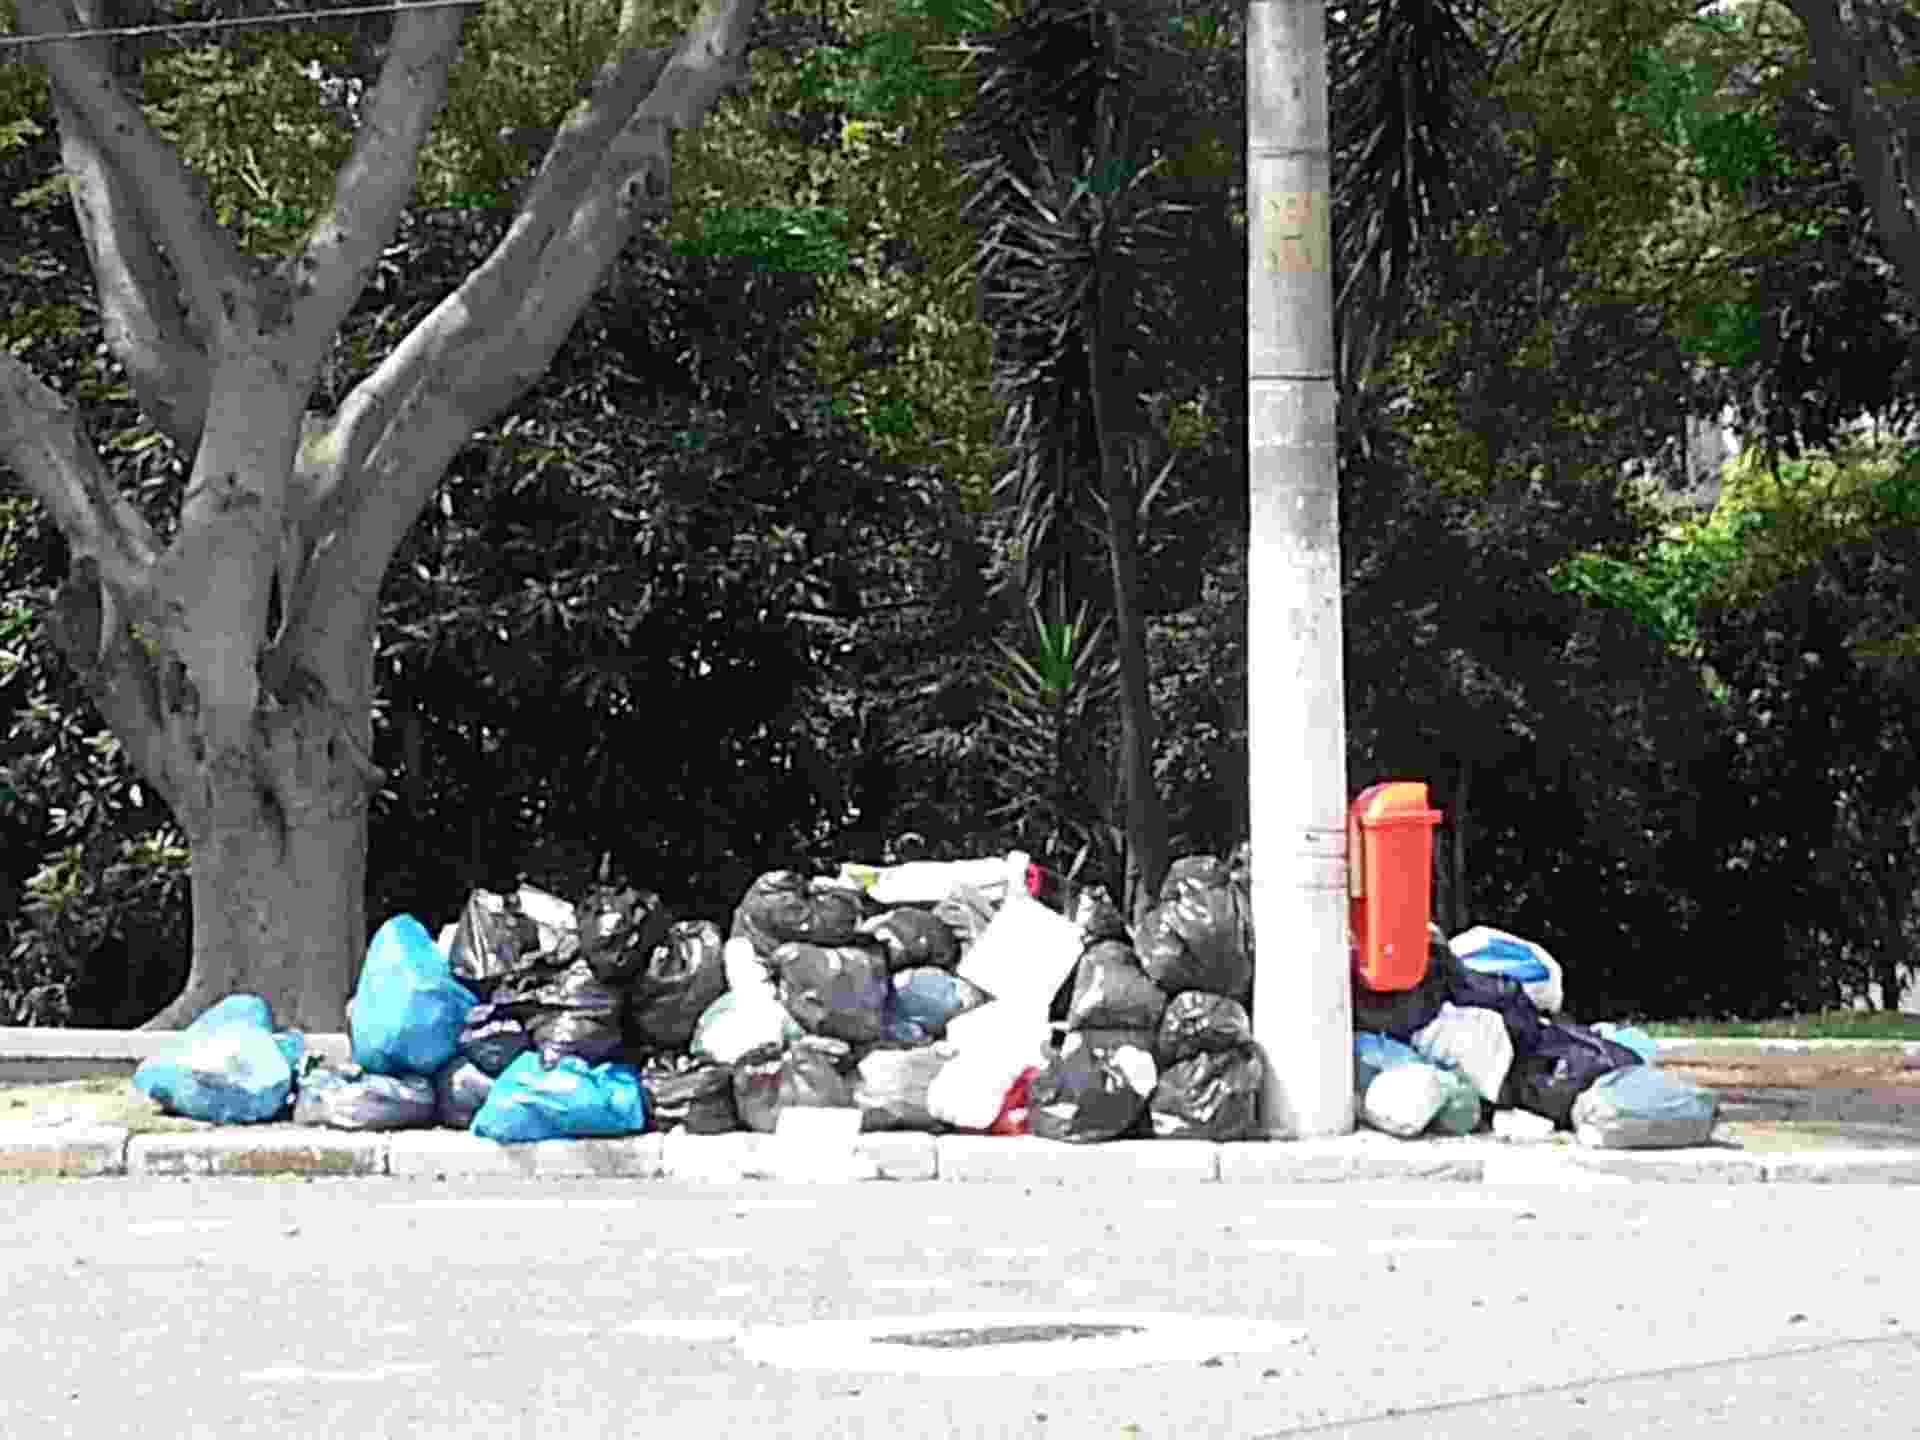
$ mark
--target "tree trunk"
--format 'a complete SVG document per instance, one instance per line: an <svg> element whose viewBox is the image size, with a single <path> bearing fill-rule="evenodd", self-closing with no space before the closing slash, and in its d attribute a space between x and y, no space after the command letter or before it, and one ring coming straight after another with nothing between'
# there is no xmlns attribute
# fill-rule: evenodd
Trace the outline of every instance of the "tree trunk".
<svg viewBox="0 0 1920 1440"><path fill-rule="evenodd" d="M1456 934L1466 929L1472 923L1468 879L1468 843L1469 803L1472 773L1471 763L1463 761L1460 766L1458 780L1453 798L1448 855L1450 878L1451 909L1449 916L1449 934Z"/></svg>
<svg viewBox="0 0 1920 1440"><path fill-rule="evenodd" d="M1316 0L1251 0L1247 34L1249 403L1248 745L1253 917L1260 961L1255 973L1254 1030L1269 1059L1264 1126L1275 1137L1339 1134L1352 1130L1350 951L1347 930L1345 721L1337 489L1335 356L1330 259L1330 169L1324 7Z"/></svg>
<svg viewBox="0 0 1920 1440"><path fill-rule="evenodd" d="M240 989L270 996L276 1024L312 1031L339 1031L368 937L365 910L368 805L375 772L324 698L261 714L252 751L207 763L200 777L198 802L181 808L191 847L192 966L183 992L145 1028L180 1028L226 995Z"/></svg>
<svg viewBox="0 0 1920 1440"><path fill-rule="evenodd" d="M1138 570L1138 489L1119 420L1128 409L1114 365L1107 312L1109 277L1096 273L1086 307L1085 322L1091 398L1105 504L1105 525L1113 592L1113 611L1121 693L1119 769L1125 805L1127 843L1124 908L1136 925L1143 923L1167 868L1167 817L1152 765L1155 740Z"/></svg>

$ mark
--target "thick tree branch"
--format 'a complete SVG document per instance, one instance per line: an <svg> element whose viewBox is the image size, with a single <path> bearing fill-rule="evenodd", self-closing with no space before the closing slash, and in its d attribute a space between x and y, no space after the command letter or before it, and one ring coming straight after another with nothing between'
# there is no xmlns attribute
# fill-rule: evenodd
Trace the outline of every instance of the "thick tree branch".
<svg viewBox="0 0 1920 1440"><path fill-rule="evenodd" d="M450 66L456 52L465 12L457 8L401 14L395 21L386 59L367 105L352 151L336 176L331 205L315 222L299 255L289 263L295 294L293 321L298 356L316 361L363 289L372 268L393 235L416 181L419 151L444 100Z"/></svg>
<svg viewBox="0 0 1920 1440"><path fill-rule="evenodd" d="M177 279L164 263L126 185L78 113L56 92L55 98L63 160L69 178L71 198L95 276L107 343L128 374L137 400L156 425L182 450L190 452L197 441L207 402L206 355L188 332L179 303ZM110 8L85 0L76 11L83 26L100 26L118 18ZM112 61L104 42L90 42L103 69Z"/></svg>
<svg viewBox="0 0 1920 1440"><path fill-rule="evenodd" d="M216 342L226 333L236 308L253 304L253 285L241 258L213 217L198 183L175 149L158 136L139 107L126 95L92 47L84 43L53 43L38 46L56 92L92 135L102 155L132 191L149 224L158 235L185 294L193 320L205 341ZM31 35L59 36L74 28L74 14L68 0L17 0L20 30Z"/></svg>
<svg viewBox="0 0 1920 1440"><path fill-rule="evenodd" d="M319 479L308 535L327 550L307 567L300 615L338 586L376 590L391 556L461 443L536 379L641 215L664 204L670 129L691 127L743 73L747 34L759 0L711 0L671 54L638 48L640 5L628 0L621 19L621 39L587 101L575 109L559 132L515 220L492 255L350 394L329 434L307 445L308 466Z"/></svg>
<svg viewBox="0 0 1920 1440"><path fill-rule="evenodd" d="M90 557L104 580L125 598L144 595L158 546L150 528L135 508L119 495L93 447L84 439L75 407L39 380L18 358L0 351L0 461L12 469L20 484L47 508L77 556Z"/></svg>
<svg viewBox="0 0 1920 1440"><path fill-rule="evenodd" d="M317 499L319 512L329 518L355 498L337 493L341 481L362 471L361 459L373 449L412 395L439 375L448 355L515 312L549 244L596 176L603 154L668 63L668 54L640 46L641 7L637 0L627 0L613 57L603 66L589 98L576 108L558 133L518 213L492 254L440 303L346 399L325 448L323 471L331 475Z"/></svg>
<svg viewBox="0 0 1920 1440"><path fill-rule="evenodd" d="M1903 178L1896 154L1911 154L1913 136L1899 133L1902 123L1882 107L1880 91L1891 97L1903 87L1891 65L1892 55L1883 52L1884 36L1862 35L1842 17L1836 0L1787 0L1806 32L1808 53L1820 91L1846 126L1861 184L1872 209L1883 248L1898 270L1911 303L1920 306L1920 214L1915 213L1913 187L1920 179L1910 169Z"/></svg>
<svg viewBox="0 0 1920 1440"><path fill-rule="evenodd" d="M470 409L484 421L512 403L540 376L642 216L664 212L670 202L671 132L694 127L744 71L745 45L758 0L710 0L644 101L607 150L593 184L579 200L566 228L553 238L512 320L461 357L456 382Z"/></svg>

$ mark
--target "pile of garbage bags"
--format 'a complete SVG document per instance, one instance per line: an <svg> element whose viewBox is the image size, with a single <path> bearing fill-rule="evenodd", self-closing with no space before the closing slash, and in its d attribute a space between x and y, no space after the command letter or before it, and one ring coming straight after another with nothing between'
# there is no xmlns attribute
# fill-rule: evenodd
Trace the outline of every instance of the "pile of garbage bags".
<svg viewBox="0 0 1920 1440"><path fill-rule="evenodd" d="M1255 959L1245 849L1231 861L1200 855L1176 861L1137 931L1098 889L1063 897L1027 856L842 868L838 875L762 874L739 901L728 928L669 915L653 893L601 885L573 905L529 886L507 895L478 890L436 940L414 916L393 916L374 934L348 1011L352 1064L336 1067L307 1056L297 1033L276 1031L260 998L234 995L211 1009L135 1075L135 1084L172 1112L229 1124L279 1120L358 1131L448 1126L506 1143L683 1128L694 1134L776 1130L786 1109L857 1109L863 1129L1027 1135L1081 1144L1125 1138L1233 1140L1258 1136L1266 1058L1253 1041L1248 1011ZM1540 947L1483 927L1434 946L1424 979L1406 993L1354 991L1356 1108L1365 1123L1394 1135L1464 1134L1487 1126L1498 1108L1533 1113L1595 1145L1700 1144L1713 1123L1713 1097L1643 1063L1644 1036L1587 1029L1561 1019L1562 973Z"/></svg>
<svg viewBox="0 0 1920 1440"><path fill-rule="evenodd" d="M1607 1025L1582 1026L1565 1018L1563 969L1541 946L1481 925L1446 941L1435 929L1424 977L1405 992L1375 992L1353 981L1355 1111L1366 1125L1405 1139L1428 1134L1465 1134L1490 1126L1500 1133L1524 1133L1525 1126L1502 1123L1512 1111L1535 1117L1540 1132L1573 1131L1579 1143L1604 1148L1660 1148L1706 1144L1718 1115L1713 1092L1654 1066L1656 1047L1641 1031Z"/></svg>

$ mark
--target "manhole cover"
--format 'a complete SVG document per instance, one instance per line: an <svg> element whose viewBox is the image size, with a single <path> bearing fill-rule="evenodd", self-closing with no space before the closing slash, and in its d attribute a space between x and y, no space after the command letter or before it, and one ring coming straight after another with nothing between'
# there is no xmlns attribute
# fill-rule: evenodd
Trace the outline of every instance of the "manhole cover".
<svg viewBox="0 0 1920 1440"><path fill-rule="evenodd" d="M746 1359L779 1368L971 1377L1014 1376L1040 1377L1072 1372L1202 1363L1217 1357L1282 1349L1304 1338L1304 1329L1245 1317L1194 1316L1169 1313L951 1313L748 1329L739 1337Z"/></svg>
<svg viewBox="0 0 1920 1440"><path fill-rule="evenodd" d="M872 1337L875 1344L893 1344L934 1349L954 1349L1022 1343L1039 1343L1080 1340L1113 1335L1142 1333L1145 1327L1136 1325L1069 1323L961 1327L944 1330L924 1330Z"/></svg>

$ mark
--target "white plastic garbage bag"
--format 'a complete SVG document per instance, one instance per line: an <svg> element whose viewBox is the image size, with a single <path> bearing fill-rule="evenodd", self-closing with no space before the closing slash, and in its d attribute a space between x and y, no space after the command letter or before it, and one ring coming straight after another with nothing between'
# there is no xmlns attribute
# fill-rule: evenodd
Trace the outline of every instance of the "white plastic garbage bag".
<svg viewBox="0 0 1920 1440"><path fill-rule="evenodd" d="M1597 1148L1630 1149L1682 1148L1703 1145L1709 1141L1717 1115L1717 1098L1713 1092L1667 1071L1644 1065L1626 1067L1599 1077L1573 1101L1571 1117L1579 1144Z"/></svg>
<svg viewBox="0 0 1920 1440"><path fill-rule="evenodd" d="M1438 1070L1428 1064L1402 1064L1378 1073L1366 1089L1362 1098L1361 1117L1367 1124L1401 1138L1413 1138L1425 1131L1447 1101L1447 1086Z"/></svg>
<svg viewBox="0 0 1920 1440"><path fill-rule="evenodd" d="M1028 856L1023 855L951 861L915 861L889 866L870 866L850 862L842 864L837 882L862 890L879 905L932 907L961 886L987 891L999 898L1013 859L1019 860L1020 884L1023 888Z"/></svg>
<svg viewBox="0 0 1920 1440"><path fill-rule="evenodd" d="M1503 1018L1497 1011L1476 1007L1460 1007L1447 1002L1442 1004L1439 1016L1412 1036L1412 1048L1432 1061L1458 1070L1469 1078L1484 1100L1496 1104L1515 1055Z"/></svg>
<svg viewBox="0 0 1920 1440"><path fill-rule="evenodd" d="M925 1109L935 1120L960 1130L986 1132L996 1120L1015 1082L1035 1063L1032 1057L1025 1057L1010 1049L982 1047L969 1050L960 1048L932 1079L927 1090Z"/></svg>
<svg viewBox="0 0 1920 1440"><path fill-rule="evenodd" d="M1564 1006L1564 975L1560 963L1538 943L1486 926L1475 926L1448 940L1449 950L1470 969L1518 980L1537 1010L1544 1014L1558 1014Z"/></svg>
<svg viewBox="0 0 1920 1440"><path fill-rule="evenodd" d="M1036 1001L1044 1009L1078 963L1084 944L1083 932L1075 922L1010 886L1008 896L958 966L957 974L1003 1001L1026 999Z"/></svg>

